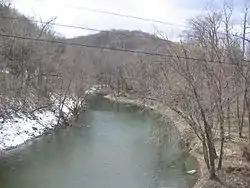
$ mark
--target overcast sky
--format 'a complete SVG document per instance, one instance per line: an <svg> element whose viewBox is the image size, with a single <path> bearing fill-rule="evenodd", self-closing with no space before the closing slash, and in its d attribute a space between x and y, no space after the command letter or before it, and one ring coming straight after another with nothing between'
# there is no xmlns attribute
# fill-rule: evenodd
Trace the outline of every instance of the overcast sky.
<svg viewBox="0 0 250 188"><path fill-rule="evenodd" d="M205 0L131 0L121 1L115 0L12 0L13 4L12 6L25 15L35 17L35 19L46 21L57 16L56 23L80 26L88 27L102 30L117 29L140 30L147 32L153 33L158 30L165 33L171 39L178 37L185 28L180 26L174 26L177 25L186 25L186 20L202 13L206 7L207 7L212 3L214 8L221 7L225 0L215 0L211 1ZM104 14L85 10L80 7L86 8L102 10L123 14L131 15L144 18L159 20L170 23L175 24L176 25L166 25L152 22L149 22ZM84 35L93 33L93 32L77 29L62 27L55 27L56 32L66 37L70 37ZM235 6L238 11L242 10L242 6L245 0L227 0Z"/></svg>

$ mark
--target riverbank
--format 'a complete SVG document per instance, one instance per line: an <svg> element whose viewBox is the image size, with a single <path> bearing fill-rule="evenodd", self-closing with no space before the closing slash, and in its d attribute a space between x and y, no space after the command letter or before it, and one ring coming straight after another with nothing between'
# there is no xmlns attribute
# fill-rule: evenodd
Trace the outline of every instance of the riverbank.
<svg viewBox="0 0 250 188"><path fill-rule="evenodd" d="M44 110L46 111L37 112L32 115L20 113L13 115L12 119L9 119L5 121L1 121L0 126L1 127L0 134L0 150L8 150L12 148L22 144L29 140L38 136L42 135L46 130L54 128L57 122L57 119L54 113L48 110Z"/></svg>
<svg viewBox="0 0 250 188"><path fill-rule="evenodd" d="M182 155L182 149L171 144L167 145L166 153L160 153L167 158L159 158L159 151L154 144L149 143L152 125L157 123L152 115L141 111L139 107L114 103L98 96L91 98L94 100L89 101L89 107L87 112L82 114L74 125L65 129L58 129L54 133L37 138L15 149L10 151L11 153L0 160L0 175L0 188L18 188L22 187L29 188L42 188L46 187L51 188L57 187L64 188L72 187L77 188L87 187L94 188L100 188L104 187L113 188L117 187L122 188L138 188L147 187L158 188L163 187L180 188L189 187L189 177L193 177L186 174L183 165L186 157Z"/></svg>
<svg viewBox="0 0 250 188"><path fill-rule="evenodd" d="M0 118L0 154L5 151L13 149L25 143L52 131L57 128L57 126L64 123L58 122L59 116L59 110L61 110L63 114L67 117L67 121L76 118L72 116L77 116L74 111L75 107L85 108L87 104L83 104L86 105L83 107L81 101L73 98L69 96L67 96L62 106L57 99L62 97L55 95L50 97L52 102L53 100L53 104L45 108L43 106L40 110L40 106L34 113L32 109L30 113L24 110L22 111L16 112L9 110L8 118ZM94 85L85 91L85 96L97 94L101 90L107 88L107 85ZM35 104L33 108L38 108ZM64 120L61 118L62 122Z"/></svg>
<svg viewBox="0 0 250 188"><path fill-rule="evenodd" d="M183 121L169 109L155 101L148 100L136 98L131 96L121 97L116 97L112 95L108 95L104 97L111 101L115 101L120 103L131 104L145 107L153 110L160 114L165 115L172 120L181 135L181 139L183 139L188 146L191 154L198 160L199 166L199 179L193 188L225 188L230 187L245 188L250 187L250 168L248 163L241 155L241 151L240 147L244 141L235 139L232 130L232 137L230 140L226 140L224 152L224 157L223 166L222 170L218 171L217 173L220 180L219 181L215 181L208 179L209 175L203 158L202 149L200 142L191 128ZM217 143L215 143L216 149L219 148L219 139L215 138Z"/></svg>
<svg viewBox="0 0 250 188"><path fill-rule="evenodd" d="M49 132L54 130L58 124L58 108L55 103L54 107L38 110L32 113L26 113L22 112L12 113L9 119L0 119L0 152L8 151L28 142ZM73 101L69 99L65 103L62 108L62 112L65 114L70 114L73 107Z"/></svg>

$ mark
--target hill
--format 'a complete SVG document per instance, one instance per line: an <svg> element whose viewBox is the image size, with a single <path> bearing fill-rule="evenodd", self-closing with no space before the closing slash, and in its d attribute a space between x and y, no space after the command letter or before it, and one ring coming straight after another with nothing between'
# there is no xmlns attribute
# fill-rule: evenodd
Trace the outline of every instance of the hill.
<svg viewBox="0 0 250 188"><path fill-rule="evenodd" d="M156 49L163 51L165 48L166 50L167 42L171 43L169 42L171 41L164 40L154 35L137 30L131 30L133 31L125 30L112 30L108 31L103 31L96 34L95 34L68 39L68 41L77 43L81 43L89 45L102 46L113 48L119 48L131 50L141 50L141 51L145 50L154 51L154 53Z"/></svg>
<svg viewBox="0 0 250 188"><path fill-rule="evenodd" d="M73 59L68 59L67 62L78 62L82 66L89 70L92 74L92 78L95 83L106 84L111 85L114 89L121 85L132 88L131 87L133 81L134 88L136 84L132 78L139 76L141 67L139 66L143 62L151 63L158 61L162 61L162 57L155 55L147 55L143 52L157 54L155 53L166 54L170 53L172 47L178 45L170 41L161 39L156 36L140 31L116 30L111 30L109 31L103 31L99 33L91 35L78 37L70 39L65 39L65 42L94 46L94 48L67 46L66 54ZM102 49L102 47L112 48L110 50ZM129 52L120 52L119 49L125 50ZM134 53L128 51L137 51L142 53ZM120 80L118 84L117 81L118 76Z"/></svg>

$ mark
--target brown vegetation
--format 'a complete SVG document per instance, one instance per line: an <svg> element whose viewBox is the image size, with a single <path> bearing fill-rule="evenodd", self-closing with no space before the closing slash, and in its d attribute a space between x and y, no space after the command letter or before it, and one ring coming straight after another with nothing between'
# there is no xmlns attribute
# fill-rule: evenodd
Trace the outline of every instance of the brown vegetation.
<svg viewBox="0 0 250 188"><path fill-rule="evenodd" d="M243 161L247 163L245 159L249 160L250 126L250 76L250 65L247 59L248 55L246 49L247 40L246 35L248 26L248 8L246 8L242 25L244 29L242 36L236 37L231 23L232 7L225 5L221 12L211 12L190 20L190 29L185 40L178 43L167 41L139 31L106 31L90 36L67 39L56 37L50 28L50 24L39 26L31 23L24 18L20 20L10 20L1 18L1 15L10 16L22 16L5 5L0 5L0 18L1 32L9 35L28 36L35 38L40 38L63 42L59 44L54 44L29 40L23 40L10 37L0 37L0 85L1 113L4 118L8 118L9 114L21 110L29 113L41 108L56 105L59 112L58 124L61 120L67 124L68 115L62 112L63 106L68 99L73 99L74 103L72 113L76 116L85 99L84 93L91 85L98 84L109 85L118 96L126 93L137 98L156 101L164 107L170 110L191 128L192 133L196 135L210 179L215 180L226 178L228 174L238 172L249 174L249 169L236 168L227 163L232 155L235 161ZM63 44L69 42L94 45L104 47L153 52L166 54L166 57L154 55L144 55L136 53L119 52L114 50L97 49ZM249 138L248 144L240 152L239 143L246 142L245 137ZM233 156L234 151L239 155Z"/></svg>
<svg viewBox="0 0 250 188"><path fill-rule="evenodd" d="M47 109L55 111L58 115L58 124L66 123L70 117L79 115L79 111L84 104L85 96L84 92L90 83L87 76L85 67L80 66L79 60L75 56L65 55L66 47L62 44L55 44L42 42L31 40L26 40L18 39L12 36L32 37L33 38L59 41L61 39L55 36L49 24L38 25L31 23L28 19L9 7L4 3L0 5L0 16L1 34L6 34L10 37L0 37L0 81L1 85L0 90L0 96L1 102L0 106L1 116L4 119L11 118L13 114L20 112L32 115L35 111ZM68 99L73 100L73 106L71 111L67 114L62 113L62 109ZM6 17L17 17L21 19L6 19Z"/></svg>

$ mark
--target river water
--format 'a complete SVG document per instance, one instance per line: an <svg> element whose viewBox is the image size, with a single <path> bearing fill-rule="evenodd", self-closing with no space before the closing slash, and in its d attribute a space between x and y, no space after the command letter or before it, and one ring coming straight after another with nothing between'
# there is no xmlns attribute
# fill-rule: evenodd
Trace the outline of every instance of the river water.
<svg viewBox="0 0 250 188"><path fill-rule="evenodd" d="M151 116L143 114L139 108L135 107L125 107L124 105L110 104L106 101L95 101L88 112L81 117L74 127L68 129L60 130L51 135L47 135L40 138L23 146L14 154L0 160L0 187L3 188L156 188L160 187L169 188L183 188L188 187L188 176L186 176L184 166L184 160L177 146L168 144L167 148L168 154L163 160L159 160L158 148L150 140L151 127L156 122Z"/></svg>

